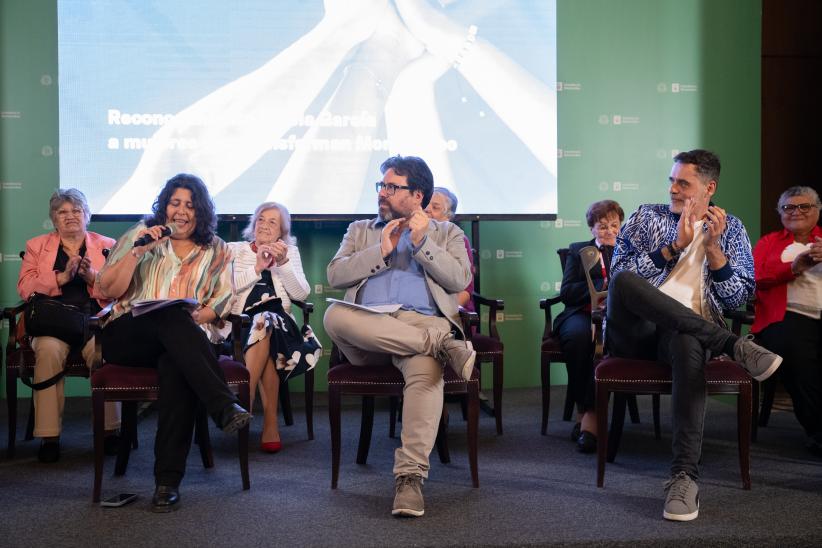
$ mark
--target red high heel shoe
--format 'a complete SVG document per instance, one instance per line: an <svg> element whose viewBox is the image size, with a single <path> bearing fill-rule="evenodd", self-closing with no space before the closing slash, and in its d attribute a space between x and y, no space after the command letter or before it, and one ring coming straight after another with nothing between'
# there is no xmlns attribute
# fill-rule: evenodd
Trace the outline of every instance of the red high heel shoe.
<svg viewBox="0 0 822 548"><path fill-rule="evenodd" d="M273 441L271 442L261 442L261 450L266 453L275 453L279 452L282 448L282 441Z"/></svg>

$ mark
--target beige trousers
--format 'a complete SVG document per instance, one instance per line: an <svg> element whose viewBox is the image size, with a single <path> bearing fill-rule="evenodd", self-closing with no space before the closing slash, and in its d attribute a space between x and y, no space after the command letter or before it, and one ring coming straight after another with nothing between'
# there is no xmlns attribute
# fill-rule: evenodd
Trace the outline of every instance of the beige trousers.
<svg viewBox="0 0 822 548"><path fill-rule="evenodd" d="M35 424L33 433L35 437L55 437L60 435L62 427L62 418L65 400L64 393L64 379L60 379L57 383L45 389L33 391L33 396L35 408ZM61 340L53 337L42 336L33 338L32 344L35 354L34 382L42 382L54 376L62 370L70 352L70 346ZM120 404L115 402L107 402L105 409L105 429L109 431L120 427ZM89 368L92 361L94 349L94 337L86 343L82 351L83 358Z"/></svg>
<svg viewBox="0 0 822 548"><path fill-rule="evenodd" d="M451 332L451 324L447 319L401 310L391 314L378 314L354 309L338 304L332 304L327 310L323 319L325 330L352 365L394 365L402 372L405 382L402 415L401 445L395 453L394 475L418 474L428 478L429 456L435 442L443 405L443 378L442 365L432 357L440 341Z"/></svg>

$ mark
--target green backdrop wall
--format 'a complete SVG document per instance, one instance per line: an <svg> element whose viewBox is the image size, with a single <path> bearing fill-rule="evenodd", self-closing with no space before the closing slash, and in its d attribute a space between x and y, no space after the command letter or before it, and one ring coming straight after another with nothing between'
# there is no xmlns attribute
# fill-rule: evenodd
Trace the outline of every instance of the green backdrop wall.
<svg viewBox="0 0 822 548"><path fill-rule="evenodd" d="M590 237L583 214L589 202L607 198L619 200L627 214L643 202L667 202L667 178L674 153L701 146L719 152L724 166L716 201L744 221L754 241L759 233L760 137L760 49L761 1L751 0L558 0L559 215L556 221L481 221L480 226L480 262L483 294L505 299L505 312L499 325L505 344L505 387L523 387L539 385L539 343L543 326L538 299L556 294L562 276L554 249ZM0 4L0 307L15 303L19 253L27 239L51 229L47 213L48 197L58 185L58 117L56 0L3 0ZM317 311L311 323L327 348L331 346L321 324L325 296L339 297L342 293L328 287L324 267L336 250L347 222L298 222L295 228ZM93 223L89 229L116 237L128 227L126 223ZM88 394L88 382L69 378L68 394ZM564 367L555 364L551 382L565 384ZM318 389L325 390L326 361L318 366Z"/></svg>

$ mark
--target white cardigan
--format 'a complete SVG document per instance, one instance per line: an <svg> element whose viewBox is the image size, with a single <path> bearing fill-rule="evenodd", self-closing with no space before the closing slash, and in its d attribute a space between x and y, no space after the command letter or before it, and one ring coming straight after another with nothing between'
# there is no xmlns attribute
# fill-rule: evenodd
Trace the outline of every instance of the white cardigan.
<svg viewBox="0 0 822 548"><path fill-rule="evenodd" d="M293 316L291 309L291 299L305 300L311 291L303 270L299 251L296 245L288 245L288 261L282 266L273 265L269 268L274 285L276 296L281 298L284 310ZM234 293L232 299L231 312L235 314L242 313L245 302L255 284L263 278L255 272L256 254L248 241L227 243L233 258L232 264ZM218 339L226 339L231 331L231 326L228 322L224 327L215 330L219 332Z"/></svg>

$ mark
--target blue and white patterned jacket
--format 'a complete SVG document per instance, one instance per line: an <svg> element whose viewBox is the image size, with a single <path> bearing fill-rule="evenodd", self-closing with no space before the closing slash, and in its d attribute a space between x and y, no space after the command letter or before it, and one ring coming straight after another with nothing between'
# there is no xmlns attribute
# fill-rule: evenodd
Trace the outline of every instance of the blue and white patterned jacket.
<svg viewBox="0 0 822 548"><path fill-rule="evenodd" d="M612 275L623 270L633 271L658 287L668 278L677 260L666 262L661 252L662 248L674 241L677 235L677 224L681 215L673 213L668 205L656 204L642 205L630 216L618 235L611 268ZM750 241L742 222L732 215L727 215L727 228L720 238L720 246L728 261L724 267L716 271L709 271L706 260L703 267L703 284L705 301L709 303L711 316L717 324L724 325L722 309L734 309L742 305L753 295L755 287L753 258Z"/></svg>

